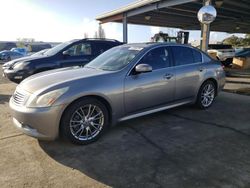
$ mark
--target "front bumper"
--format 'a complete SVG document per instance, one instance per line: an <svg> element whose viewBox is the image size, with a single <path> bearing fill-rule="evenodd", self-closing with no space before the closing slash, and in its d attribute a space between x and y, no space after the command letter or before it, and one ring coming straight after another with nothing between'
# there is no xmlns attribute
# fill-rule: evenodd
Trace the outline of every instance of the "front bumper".
<svg viewBox="0 0 250 188"><path fill-rule="evenodd" d="M64 110L64 105L42 108L28 108L24 106L20 106L15 104L13 101L12 96L9 103L10 106L13 118L13 122L16 127L24 133L30 136L43 140L53 140L57 138L59 134L59 127L61 116Z"/></svg>
<svg viewBox="0 0 250 188"><path fill-rule="evenodd" d="M3 76L8 78L9 80L14 82L16 83L20 83L23 79L27 77L27 73L26 72L22 70L20 71L7 69L3 69Z"/></svg>

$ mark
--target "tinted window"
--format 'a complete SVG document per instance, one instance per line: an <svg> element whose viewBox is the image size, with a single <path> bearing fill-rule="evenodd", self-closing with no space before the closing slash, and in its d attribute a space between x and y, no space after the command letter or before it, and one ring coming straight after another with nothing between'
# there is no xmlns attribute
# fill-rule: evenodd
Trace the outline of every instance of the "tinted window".
<svg viewBox="0 0 250 188"><path fill-rule="evenodd" d="M94 52L97 56L98 55L113 47L115 45L105 42L107 43L104 42L100 42L102 43L96 43L96 45L94 45L94 49L95 47Z"/></svg>
<svg viewBox="0 0 250 188"><path fill-rule="evenodd" d="M194 63L193 53L191 48L178 46L173 46L172 48L173 56L174 54L175 64L176 66L181 65L185 65Z"/></svg>
<svg viewBox="0 0 250 188"><path fill-rule="evenodd" d="M169 53L167 49L168 48L162 47L158 48L157 48L150 51L143 57L139 64L147 64L153 67L151 68L154 70L163 68L171 66L170 65Z"/></svg>
<svg viewBox="0 0 250 188"><path fill-rule="evenodd" d="M212 61L211 57L207 54L203 53L203 62L208 62Z"/></svg>
<svg viewBox="0 0 250 188"><path fill-rule="evenodd" d="M70 44L71 44L70 40L69 42L66 42L59 44L56 46L50 49L44 53L44 55L49 56L54 55L59 52L59 51L63 49Z"/></svg>
<svg viewBox="0 0 250 188"><path fill-rule="evenodd" d="M202 57L200 52L196 50L192 50L193 52L194 62L197 63L202 62Z"/></svg>
<svg viewBox="0 0 250 188"><path fill-rule="evenodd" d="M92 55L92 51L91 46L89 43L81 43L74 45L68 49L67 50L68 54L71 56L79 56L88 55Z"/></svg>

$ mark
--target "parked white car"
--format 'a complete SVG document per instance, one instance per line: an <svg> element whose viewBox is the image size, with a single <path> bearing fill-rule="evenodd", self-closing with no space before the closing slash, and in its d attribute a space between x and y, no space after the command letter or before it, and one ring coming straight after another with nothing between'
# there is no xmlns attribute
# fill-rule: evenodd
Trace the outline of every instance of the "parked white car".
<svg viewBox="0 0 250 188"><path fill-rule="evenodd" d="M235 49L231 46L233 45L217 44L209 44L208 47L208 53L216 53L216 56L218 60L222 61L223 64L227 66L228 65L232 63L232 58L235 57Z"/></svg>

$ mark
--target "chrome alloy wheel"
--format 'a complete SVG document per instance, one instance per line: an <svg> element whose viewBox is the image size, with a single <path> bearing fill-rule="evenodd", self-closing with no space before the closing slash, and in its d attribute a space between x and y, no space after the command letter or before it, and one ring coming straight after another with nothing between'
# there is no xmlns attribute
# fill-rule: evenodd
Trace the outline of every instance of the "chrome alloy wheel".
<svg viewBox="0 0 250 188"><path fill-rule="evenodd" d="M215 89L213 84L208 83L208 84L203 87L201 94L201 104L205 107L207 107L211 105L214 99L215 95Z"/></svg>
<svg viewBox="0 0 250 188"><path fill-rule="evenodd" d="M104 123L104 115L102 111L98 106L90 104L88 104L79 108L75 111L71 117L70 122L70 130L72 135L77 139L83 141L89 140L95 137L99 134L103 127Z"/></svg>

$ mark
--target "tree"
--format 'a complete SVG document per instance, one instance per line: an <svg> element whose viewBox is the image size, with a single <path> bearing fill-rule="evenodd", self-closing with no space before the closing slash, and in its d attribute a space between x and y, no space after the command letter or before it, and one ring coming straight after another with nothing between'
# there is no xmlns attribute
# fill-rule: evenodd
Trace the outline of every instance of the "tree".
<svg viewBox="0 0 250 188"><path fill-rule="evenodd" d="M246 34L244 38L235 36L236 35L233 35L227 38L222 41L224 45L225 44L229 44L235 47L244 46L250 46L250 34Z"/></svg>
<svg viewBox="0 0 250 188"><path fill-rule="evenodd" d="M97 38L105 38L105 32L101 25L102 24L100 24L97 31L95 32L94 37Z"/></svg>
<svg viewBox="0 0 250 188"><path fill-rule="evenodd" d="M101 24L99 24L98 31L99 38L105 38L105 33L104 29L103 29Z"/></svg>
<svg viewBox="0 0 250 188"><path fill-rule="evenodd" d="M84 38L88 38L88 33L84 33Z"/></svg>

